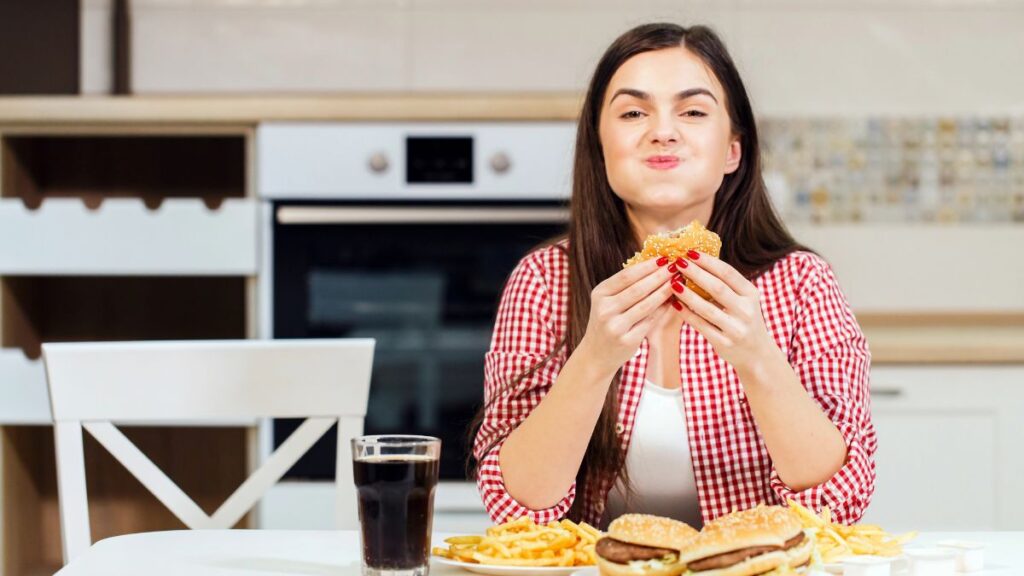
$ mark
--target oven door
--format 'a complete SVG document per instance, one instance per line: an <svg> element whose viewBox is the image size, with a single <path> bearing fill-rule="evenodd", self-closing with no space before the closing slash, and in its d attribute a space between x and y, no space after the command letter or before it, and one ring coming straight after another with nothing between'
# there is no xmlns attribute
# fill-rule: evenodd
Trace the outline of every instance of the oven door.
<svg viewBox="0 0 1024 576"><path fill-rule="evenodd" d="M506 279L520 258L536 246L564 232L568 211L562 204L502 205L309 205L279 203L274 205L273 242L273 334L274 338L370 337L377 339L365 431L369 434L400 433L436 436L442 439L441 480L466 480L467 428L482 403L484 353L488 348L497 307ZM329 433L285 475L294 479L331 480L335 473L335 435ZM277 420L274 424L274 447L279 446L295 428L299 421Z"/></svg>

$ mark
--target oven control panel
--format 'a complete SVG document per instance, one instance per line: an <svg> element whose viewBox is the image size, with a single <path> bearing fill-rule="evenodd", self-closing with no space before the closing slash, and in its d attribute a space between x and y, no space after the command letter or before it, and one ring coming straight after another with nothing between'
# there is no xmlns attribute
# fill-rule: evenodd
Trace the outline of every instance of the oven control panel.
<svg viewBox="0 0 1024 576"><path fill-rule="evenodd" d="M257 182L259 196L270 199L315 200L561 200L569 197L575 129L574 122L440 123L348 123L273 122L260 125L257 135Z"/></svg>

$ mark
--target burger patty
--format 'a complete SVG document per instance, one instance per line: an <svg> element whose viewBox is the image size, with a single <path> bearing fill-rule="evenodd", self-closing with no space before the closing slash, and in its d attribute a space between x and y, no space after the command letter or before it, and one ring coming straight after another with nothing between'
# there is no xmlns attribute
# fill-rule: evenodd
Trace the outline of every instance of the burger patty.
<svg viewBox="0 0 1024 576"><path fill-rule="evenodd" d="M678 551L632 544L619 541L609 537L604 537L597 541L595 548L596 554L603 558L612 562L623 564L633 561L642 561L660 559L671 554L678 554Z"/></svg>
<svg viewBox="0 0 1024 576"><path fill-rule="evenodd" d="M770 552L781 550L787 550L798 545L804 540L805 536L803 532L801 532L785 542L783 546L762 546L745 548L731 552L720 554L689 563L687 566L688 569L695 572L707 570L720 569L735 565L754 556Z"/></svg>

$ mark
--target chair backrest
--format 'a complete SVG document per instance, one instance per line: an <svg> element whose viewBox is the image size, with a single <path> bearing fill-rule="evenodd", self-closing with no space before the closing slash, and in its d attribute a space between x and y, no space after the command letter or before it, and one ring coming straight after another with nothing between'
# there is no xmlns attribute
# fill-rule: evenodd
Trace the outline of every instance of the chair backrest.
<svg viewBox="0 0 1024 576"><path fill-rule="evenodd" d="M232 340L43 344L43 351L55 432L60 514L65 563L71 561L91 545L82 438L83 427L189 528L229 528L237 523L275 482L334 424L338 424L336 516L339 529L357 526L356 497L352 475L350 439L362 433L368 398L374 343L372 339L318 339L314 340ZM304 417L305 421L212 515L208 515L136 447L114 424L187 425L229 421L254 425L259 418Z"/></svg>

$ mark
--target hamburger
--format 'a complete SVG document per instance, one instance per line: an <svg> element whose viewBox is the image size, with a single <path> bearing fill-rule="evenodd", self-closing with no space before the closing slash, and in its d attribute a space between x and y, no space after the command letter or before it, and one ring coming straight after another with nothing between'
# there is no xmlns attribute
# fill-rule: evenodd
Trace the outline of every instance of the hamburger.
<svg viewBox="0 0 1024 576"><path fill-rule="evenodd" d="M672 231L649 235L645 240L642 249L624 263L624 268L652 258L667 257L673 262L681 258L685 258L688 251L693 250L718 257L720 253L722 243L719 235L705 228L699 221L695 220L686 226ZM701 288L687 279L686 286L705 299L711 300L710 296Z"/></svg>
<svg viewBox="0 0 1024 576"><path fill-rule="evenodd" d="M698 534L697 530L682 522L658 516L639 514L626 514L611 522L605 536L596 542L595 551L598 558L598 567L602 576L679 576L686 568L680 560L679 550Z"/></svg>
<svg viewBox="0 0 1024 576"><path fill-rule="evenodd" d="M746 576L790 573L790 569L801 569L810 563L815 540L804 532L801 521L795 512L780 506L760 506L755 508L726 515L711 522L680 551L680 561L684 563L692 576Z"/></svg>

